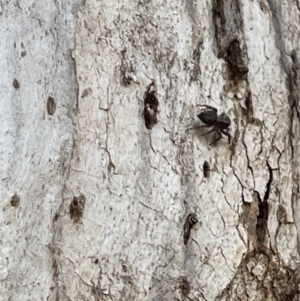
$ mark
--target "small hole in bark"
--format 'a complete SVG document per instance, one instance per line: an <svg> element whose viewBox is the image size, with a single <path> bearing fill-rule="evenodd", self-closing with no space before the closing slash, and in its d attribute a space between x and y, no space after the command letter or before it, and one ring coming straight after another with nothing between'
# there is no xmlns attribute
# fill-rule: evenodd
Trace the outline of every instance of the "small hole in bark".
<svg viewBox="0 0 300 301"><path fill-rule="evenodd" d="M20 197L16 194L14 194L11 198L10 203L12 207L18 207L20 204Z"/></svg>
<svg viewBox="0 0 300 301"><path fill-rule="evenodd" d="M210 167L208 162L206 160L203 165L203 174L205 178L208 178L210 175Z"/></svg>
<svg viewBox="0 0 300 301"><path fill-rule="evenodd" d="M99 260L97 259L93 262L96 264L98 264Z"/></svg>
<svg viewBox="0 0 300 301"><path fill-rule="evenodd" d="M54 221L57 221L59 217L59 214L57 212L54 217Z"/></svg>
<svg viewBox="0 0 300 301"><path fill-rule="evenodd" d="M20 84L17 79L14 79L13 82L13 86L15 89L19 89L20 88Z"/></svg>
<svg viewBox="0 0 300 301"><path fill-rule="evenodd" d="M27 52L26 51L22 51L21 53L21 57L22 57L26 56Z"/></svg>
<svg viewBox="0 0 300 301"><path fill-rule="evenodd" d="M47 102L47 110L48 114L52 116L55 113L56 109L56 105L55 101L53 97L49 96Z"/></svg>

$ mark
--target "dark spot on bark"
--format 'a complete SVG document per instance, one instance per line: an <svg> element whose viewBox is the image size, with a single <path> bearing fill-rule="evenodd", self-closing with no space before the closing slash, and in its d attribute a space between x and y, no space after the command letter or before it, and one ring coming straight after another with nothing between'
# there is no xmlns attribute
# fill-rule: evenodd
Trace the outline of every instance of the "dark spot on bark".
<svg viewBox="0 0 300 301"><path fill-rule="evenodd" d="M268 215L269 211L268 202L266 201L262 201L259 197L259 201L258 205L259 209L259 213L257 217L256 234L257 232L257 246L259 247L263 245L264 245L267 232Z"/></svg>
<svg viewBox="0 0 300 301"><path fill-rule="evenodd" d="M179 277L179 285L181 292L183 296L187 296L190 292L190 285L187 279L188 278L184 276L180 276L182 277Z"/></svg>
<svg viewBox="0 0 300 301"><path fill-rule="evenodd" d="M245 105L248 112L252 114L253 114L253 108L252 99L252 95L250 91L247 94L245 101Z"/></svg>
<svg viewBox="0 0 300 301"><path fill-rule="evenodd" d="M210 167L208 162L206 160L203 165L203 174L205 178L208 178L210 174Z"/></svg>
<svg viewBox="0 0 300 301"><path fill-rule="evenodd" d="M244 62L243 54L240 46L240 42L236 39L233 39L230 43L227 49L227 61L230 69L234 76L238 77L243 78L244 75L248 73L249 69L247 67Z"/></svg>
<svg viewBox="0 0 300 301"><path fill-rule="evenodd" d="M147 88L144 99L144 113L145 125L147 129L152 129L153 127L157 122L157 116L159 103L156 96L156 91L155 84L153 81Z"/></svg>
<svg viewBox="0 0 300 301"><path fill-rule="evenodd" d="M55 212L54 221L57 221L59 217L59 215L60 214L56 213Z"/></svg>
<svg viewBox="0 0 300 301"><path fill-rule="evenodd" d="M18 80L16 79L14 79L13 82L13 86L16 90L20 88L20 84Z"/></svg>
<svg viewBox="0 0 300 301"><path fill-rule="evenodd" d="M75 220L74 221L74 223L79 223L83 215L85 206L86 199L84 195L82 194L81 193L78 197L74 197L70 205L69 211L71 219Z"/></svg>
<svg viewBox="0 0 300 301"><path fill-rule="evenodd" d="M82 98L83 98L87 96L89 94L90 90L91 89L86 89L82 92L81 97Z"/></svg>
<svg viewBox="0 0 300 301"><path fill-rule="evenodd" d="M56 109L56 103L53 97L49 96L47 102L47 110L48 114L52 116L55 113Z"/></svg>
<svg viewBox="0 0 300 301"><path fill-rule="evenodd" d="M256 121L256 120L253 116L253 111L252 94L249 90L245 98L245 107L241 106L241 110L243 114L246 118L248 123L255 123Z"/></svg>
<svg viewBox="0 0 300 301"><path fill-rule="evenodd" d="M109 163L107 167L109 172L109 173L114 172L115 168L115 166L112 161L110 157L109 158Z"/></svg>
<svg viewBox="0 0 300 301"><path fill-rule="evenodd" d="M21 57L22 57L26 56L27 52L25 50L21 52Z"/></svg>
<svg viewBox="0 0 300 301"><path fill-rule="evenodd" d="M97 259L99 258L95 259L94 263L97 264L98 264L99 260Z"/></svg>
<svg viewBox="0 0 300 301"><path fill-rule="evenodd" d="M287 222L287 214L285 208L281 205L279 205L277 211L277 219L279 224L286 224Z"/></svg>
<svg viewBox="0 0 300 301"><path fill-rule="evenodd" d="M20 197L16 194L14 194L11 198L10 203L12 207L18 207L20 204Z"/></svg>
<svg viewBox="0 0 300 301"><path fill-rule="evenodd" d="M193 227L198 221L197 217L195 213L192 213L188 215L185 222L183 230L184 232L183 237L184 235L184 242L185 246L187 244L190 237L191 230Z"/></svg>

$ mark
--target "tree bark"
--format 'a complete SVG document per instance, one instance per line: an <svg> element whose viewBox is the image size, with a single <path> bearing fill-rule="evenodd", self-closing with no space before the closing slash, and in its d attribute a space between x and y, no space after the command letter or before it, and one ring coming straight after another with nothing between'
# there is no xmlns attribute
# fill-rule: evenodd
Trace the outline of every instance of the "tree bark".
<svg viewBox="0 0 300 301"><path fill-rule="evenodd" d="M0 150L2 163L0 189L2 204L0 243L0 290L3 300L96 300L271 300L299 300L300 263L299 250L300 216L299 193L299 121L300 55L299 27L300 5L298 1L261 0L161 1L58 0L47 3L43 1L15 0L1 3L0 15L2 39L0 57L2 65ZM208 105L217 109L216 130L221 129L222 138L214 144L219 132L204 127L198 116L205 109L197 105ZM223 123L225 114L232 120L230 127Z"/></svg>

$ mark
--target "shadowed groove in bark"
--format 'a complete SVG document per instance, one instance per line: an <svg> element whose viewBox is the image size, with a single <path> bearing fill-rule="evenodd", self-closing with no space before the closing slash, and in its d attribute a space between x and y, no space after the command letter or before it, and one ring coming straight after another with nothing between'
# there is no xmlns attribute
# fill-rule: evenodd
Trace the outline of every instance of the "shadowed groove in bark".
<svg viewBox="0 0 300 301"><path fill-rule="evenodd" d="M264 197L264 201L267 201L269 198L271 186L273 179L273 171L271 167L268 162L267 160L267 165L269 172L269 179L266 185L266 191Z"/></svg>
<svg viewBox="0 0 300 301"><path fill-rule="evenodd" d="M266 237L267 232L267 228L269 213L269 206L268 201L270 193L271 187L271 185L273 181L273 171L267 160L267 165L269 172L269 179L266 185L266 189L265 194L263 199L262 201L259 195L258 196L258 203L259 213L257 217L257 224L256 228L257 236L257 246L260 247L264 245Z"/></svg>

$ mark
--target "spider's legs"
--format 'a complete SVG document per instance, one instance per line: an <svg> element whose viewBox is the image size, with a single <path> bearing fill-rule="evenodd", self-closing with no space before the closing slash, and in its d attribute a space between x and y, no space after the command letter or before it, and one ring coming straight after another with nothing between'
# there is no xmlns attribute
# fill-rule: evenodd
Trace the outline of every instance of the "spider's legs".
<svg viewBox="0 0 300 301"><path fill-rule="evenodd" d="M201 126L196 126L189 128L185 129L188 130L195 129L205 127L211 127L211 125L199 125Z"/></svg>
<svg viewBox="0 0 300 301"><path fill-rule="evenodd" d="M228 128L226 132L225 129L220 129L221 133L222 133L228 137L228 142L230 145L231 141L231 136L228 132L229 129Z"/></svg>
<svg viewBox="0 0 300 301"><path fill-rule="evenodd" d="M210 145L214 145L222 138L222 134L221 134L220 130L214 129L216 131L217 135L217 136L211 144L210 142Z"/></svg>
<svg viewBox="0 0 300 301"><path fill-rule="evenodd" d="M204 135L209 134L215 131L219 131L214 127L211 131L204 133L206 134Z"/></svg>

